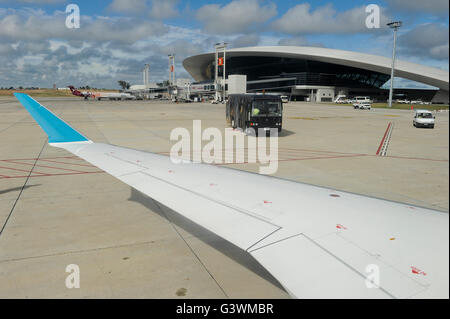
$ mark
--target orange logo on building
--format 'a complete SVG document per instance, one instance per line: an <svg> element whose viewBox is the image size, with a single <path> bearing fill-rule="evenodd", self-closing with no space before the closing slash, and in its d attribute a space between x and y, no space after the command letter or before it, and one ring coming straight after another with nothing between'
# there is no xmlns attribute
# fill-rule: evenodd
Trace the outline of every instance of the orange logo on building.
<svg viewBox="0 0 450 319"><path fill-rule="evenodd" d="M224 64L224 58L222 57L220 58L218 58L218 64L219 66L223 66Z"/></svg>

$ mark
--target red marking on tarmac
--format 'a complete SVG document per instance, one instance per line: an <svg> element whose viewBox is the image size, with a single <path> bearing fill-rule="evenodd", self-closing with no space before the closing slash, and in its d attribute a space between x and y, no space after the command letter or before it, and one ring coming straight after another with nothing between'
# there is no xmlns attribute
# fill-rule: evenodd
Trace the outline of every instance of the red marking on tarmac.
<svg viewBox="0 0 450 319"><path fill-rule="evenodd" d="M79 157L75 156L61 156L59 157L55 157L37 158L24 158L8 159L0 160L1 161L9 161L26 160L36 160L53 159L71 159L82 160Z"/></svg>
<svg viewBox="0 0 450 319"><path fill-rule="evenodd" d="M264 200L264 204L273 204L271 203L273 202L269 201Z"/></svg>
<svg viewBox="0 0 450 319"><path fill-rule="evenodd" d="M27 170L24 170L15 168L0 166L0 168L12 170L17 171L25 172L29 173L31 171ZM46 173L36 172L38 171L32 171L37 174L46 175Z"/></svg>
<svg viewBox="0 0 450 319"><path fill-rule="evenodd" d="M279 147L279 156L287 156L291 154L295 156L296 155L305 155L302 157L296 157L277 160L280 162L287 161L307 160L326 159L332 159L350 157L361 157L368 156L373 157L378 155L371 154L357 153L341 152L329 151L313 150L301 149L283 148ZM449 162L449 160L443 159L422 158L416 157L401 156L397 156L387 155L387 158L401 159L414 160L435 161L440 162ZM226 155L226 151L231 151L235 152L248 150L248 148L231 149L222 148L222 152ZM248 162L240 163L228 162L230 163L216 163L213 165L245 164L248 164ZM169 155L171 152L158 152L157 154L165 155ZM192 153L200 153L203 151L194 151ZM314 153L312 154L300 154L302 153Z"/></svg>
<svg viewBox="0 0 450 319"><path fill-rule="evenodd" d="M340 224L337 224L336 227L338 229L347 230L347 229L344 225Z"/></svg>
<svg viewBox="0 0 450 319"><path fill-rule="evenodd" d="M168 173L174 173L174 171L172 170L168 170Z"/></svg>
<svg viewBox="0 0 450 319"><path fill-rule="evenodd" d="M64 162L49 160L43 159L39 159L39 161L49 162L54 163L70 165L78 166L89 167L94 167L94 166L86 164L80 164L76 163Z"/></svg>
<svg viewBox="0 0 450 319"><path fill-rule="evenodd" d="M292 158L275 160L272 162L282 162L293 161L312 160L328 159L347 158L358 157L365 156L369 156L367 155L362 155L356 154L356 155L336 156L332 156L312 157ZM225 165L236 165L249 164L248 160L243 162L237 162L239 163L234 162L218 163L213 163L213 165L218 165L216 166Z"/></svg>
<svg viewBox="0 0 450 319"><path fill-rule="evenodd" d="M70 171L74 172L83 173L83 171L76 170L63 168L59 167L52 166L40 165L36 165L29 163L20 162L9 160L5 160L5 162L9 163L13 163L15 164L31 166L40 167L55 169Z"/></svg>
<svg viewBox="0 0 450 319"><path fill-rule="evenodd" d="M420 158L414 157L396 156L395 156L385 156L389 158L400 159L417 160L431 161L444 162L449 162L449 160L439 159Z"/></svg>
<svg viewBox="0 0 450 319"><path fill-rule="evenodd" d="M0 174L0 179L35 177L61 176L68 175L94 174L95 173L105 173L102 171L89 171L79 170L55 166L37 164L41 161L60 164L81 166L86 167L95 168L95 166L84 164L69 162L68 160L75 160L79 161L80 159L74 156L63 156L59 157L39 158L13 159L8 159L0 160L0 162L11 164L30 166L39 167L50 169L57 172L42 172L34 170L27 170L19 168L13 167L4 166L0 166L0 169L8 170L18 172L26 172L28 175L8 175ZM36 161L36 165L22 161L29 161L31 160ZM63 159L63 161L53 160L54 159ZM64 171L62 173L57 171Z"/></svg>
<svg viewBox="0 0 450 319"><path fill-rule="evenodd" d="M64 173L48 174L34 175L29 175L31 176L26 175L16 176L0 177L0 179L7 178L11 179L14 178L24 178L31 177L29 178L36 177L45 177L58 176L77 175L91 174L106 173L102 171L93 171L95 172L90 172L72 173Z"/></svg>
<svg viewBox="0 0 450 319"><path fill-rule="evenodd" d="M211 183L210 182L209 186L213 187L217 186L217 184Z"/></svg>
<svg viewBox="0 0 450 319"><path fill-rule="evenodd" d="M387 136L387 134L392 124L393 123L389 123L387 128L381 141L377 151L376 154L376 155L380 155L379 154L384 143Z"/></svg>
<svg viewBox="0 0 450 319"><path fill-rule="evenodd" d="M411 270L413 274L426 276L427 274L423 271L414 266L411 266Z"/></svg>

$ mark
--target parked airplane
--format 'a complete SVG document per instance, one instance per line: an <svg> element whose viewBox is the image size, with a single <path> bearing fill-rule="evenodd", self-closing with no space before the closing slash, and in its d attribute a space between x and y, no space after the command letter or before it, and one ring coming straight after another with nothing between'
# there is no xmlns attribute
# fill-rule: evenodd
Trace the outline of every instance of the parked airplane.
<svg viewBox="0 0 450 319"><path fill-rule="evenodd" d="M96 92L84 91L82 92L77 89L73 86L68 86L68 87L71 91L73 95L82 97L86 100L90 98L99 100L103 99L118 100L135 100L136 98L135 96L128 93L102 92Z"/></svg>
<svg viewBox="0 0 450 319"><path fill-rule="evenodd" d="M173 163L169 157L91 141L25 93L13 93L47 134L49 145L64 149L89 162L134 188L246 251L267 269L294 298L449 298L449 214L406 204L364 196L208 164L186 162L179 164Z"/></svg>

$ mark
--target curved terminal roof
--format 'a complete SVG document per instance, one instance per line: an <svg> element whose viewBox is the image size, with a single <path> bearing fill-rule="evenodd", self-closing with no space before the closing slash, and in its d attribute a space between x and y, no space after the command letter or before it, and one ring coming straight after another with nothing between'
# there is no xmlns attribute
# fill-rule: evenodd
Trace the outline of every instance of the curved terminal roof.
<svg viewBox="0 0 450 319"><path fill-rule="evenodd" d="M254 47L240 48L227 50L227 57L248 56L265 56L295 58L323 62L363 69L390 75L392 59L380 56L349 51L324 48L312 47L280 46L271 46L269 47ZM447 71L414 63L396 60L395 76L434 86L449 92L449 72ZM208 80L206 73L207 66L214 60L214 53L208 53L189 57L183 61L183 65L196 81L201 81Z"/></svg>

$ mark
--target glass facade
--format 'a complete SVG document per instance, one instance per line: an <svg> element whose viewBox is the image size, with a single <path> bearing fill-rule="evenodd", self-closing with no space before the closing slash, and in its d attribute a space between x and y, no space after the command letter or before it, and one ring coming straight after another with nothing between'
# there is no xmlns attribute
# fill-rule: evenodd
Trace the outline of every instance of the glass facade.
<svg viewBox="0 0 450 319"><path fill-rule="evenodd" d="M249 84L249 89L266 88L276 88L291 87L295 85L328 86L355 88L379 88L389 80L389 75L362 69L323 62L281 57L243 56L227 58L227 74L246 74L248 82L257 81L260 83ZM207 75L213 80L214 76L214 61L208 65ZM219 75L222 71L219 66Z"/></svg>

